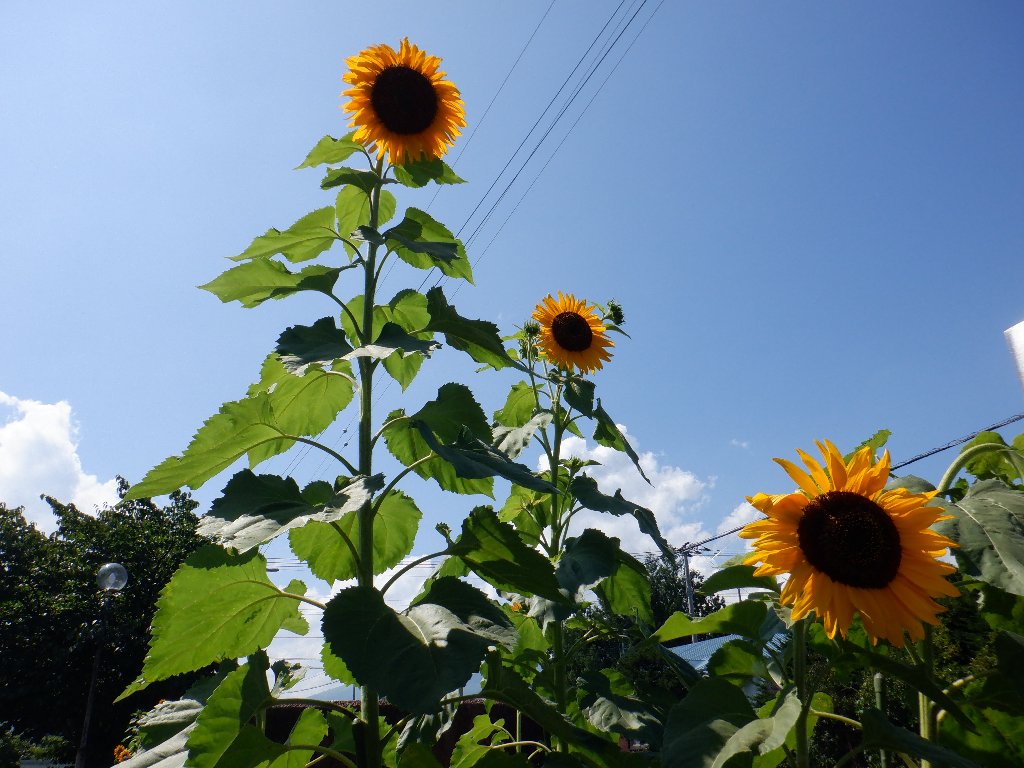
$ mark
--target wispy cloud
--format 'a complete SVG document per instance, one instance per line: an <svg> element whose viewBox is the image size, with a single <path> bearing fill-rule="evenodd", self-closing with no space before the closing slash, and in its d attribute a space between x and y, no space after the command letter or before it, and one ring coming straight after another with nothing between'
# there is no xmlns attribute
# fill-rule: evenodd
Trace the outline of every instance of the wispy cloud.
<svg viewBox="0 0 1024 768"><path fill-rule="evenodd" d="M745 450L749 449L751 443L747 440L743 440L734 438L730 440L730 445Z"/></svg>

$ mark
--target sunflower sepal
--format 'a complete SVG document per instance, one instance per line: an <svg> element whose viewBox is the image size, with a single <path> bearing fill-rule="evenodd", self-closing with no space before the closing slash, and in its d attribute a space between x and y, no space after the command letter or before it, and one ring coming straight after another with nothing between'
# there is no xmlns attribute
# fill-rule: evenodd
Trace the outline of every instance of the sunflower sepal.
<svg viewBox="0 0 1024 768"><path fill-rule="evenodd" d="M358 151L366 154L366 150L362 144L353 140L354 130L341 138L337 139L329 135L322 137L299 166L295 170L314 167L320 165L331 165L343 162Z"/></svg>
<svg viewBox="0 0 1024 768"><path fill-rule="evenodd" d="M397 182L407 187L414 188L422 188L432 181L439 185L452 185L466 183L466 181L457 175L449 165L439 158L423 158L419 160L392 167Z"/></svg>

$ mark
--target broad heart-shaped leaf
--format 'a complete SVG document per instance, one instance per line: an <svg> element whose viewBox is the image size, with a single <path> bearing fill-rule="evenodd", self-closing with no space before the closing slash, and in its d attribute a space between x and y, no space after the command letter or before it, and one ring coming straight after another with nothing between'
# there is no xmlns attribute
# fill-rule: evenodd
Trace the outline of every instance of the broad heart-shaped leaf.
<svg viewBox="0 0 1024 768"><path fill-rule="evenodd" d="M323 164L333 165L342 162L356 152L365 151L363 145L351 139L355 132L351 132L340 139L336 139L328 135L320 139L304 160L296 169L308 168Z"/></svg>
<svg viewBox="0 0 1024 768"><path fill-rule="evenodd" d="M601 405L599 397L593 413L597 423L593 437L600 445L613 448L626 453L633 462L641 476L650 484L650 481L641 467L638 456L618 427Z"/></svg>
<svg viewBox="0 0 1024 768"><path fill-rule="evenodd" d="M342 659L360 683L374 687L393 704L414 714L425 714L434 710L442 696L464 685L479 668L488 647L497 644L512 646L515 642L515 632L507 617L478 590L456 579L444 578L430 583L425 593L403 614L397 613L386 604L382 595L377 590L357 586L339 592L328 604L323 617L324 635L333 652Z"/></svg>
<svg viewBox="0 0 1024 768"><path fill-rule="evenodd" d="M567 404L589 418L594 415L594 401L595 385L590 381L574 376L568 376L563 392L563 396Z"/></svg>
<svg viewBox="0 0 1024 768"><path fill-rule="evenodd" d="M431 180L440 185L448 185L466 183L440 158L424 158L395 167L394 171L396 180L407 187L417 188L426 186Z"/></svg>
<svg viewBox="0 0 1024 768"><path fill-rule="evenodd" d="M504 407L493 415L496 424L507 427L522 427L530 421L538 407L537 391L534 386L525 381L517 383L511 388Z"/></svg>
<svg viewBox="0 0 1024 768"><path fill-rule="evenodd" d="M737 756L766 755L782 747L790 733L794 730L801 710L801 705L795 691L790 691L780 702L771 716L752 720L731 735L712 763L712 768L724 768Z"/></svg>
<svg viewBox="0 0 1024 768"><path fill-rule="evenodd" d="M650 639L663 643L699 634L721 633L726 634L737 634L750 639L759 640L768 609L764 602L745 600L727 606L698 620L693 620L680 612L673 613Z"/></svg>
<svg viewBox="0 0 1024 768"><path fill-rule="evenodd" d="M223 302L238 301L243 307L254 308L269 299L281 299L302 291L316 291L331 296L340 273L357 265L355 264L339 267L330 267L322 265L310 265L297 272L292 272L279 262L267 257L259 257L230 268L210 282L199 287L214 294Z"/></svg>
<svg viewBox="0 0 1024 768"><path fill-rule="evenodd" d="M628 682L622 674L614 670L605 670L586 672L583 677L585 684L581 690L582 695L579 701L582 713L597 730L635 738L653 744L661 743L663 732L662 724L656 713L644 702L637 697Z"/></svg>
<svg viewBox="0 0 1024 768"><path fill-rule="evenodd" d="M866 749L875 750L882 748L899 752L915 757L932 761L933 765L949 768L982 768L984 767L934 742L925 740L917 734L888 722L883 714L875 709L867 709L862 713L863 738Z"/></svg>
<svg viewBox="0 0 1024 768"><path fill-rule="evenodd" d="M278 453L289 448L293 441L284 438L287 434L278 422L268 394L260 394L243 400L225 403L218 413L204 423L180 457L170 457L150 471L141 482L132 487L126 495L126 499L138 499L166 494L186 485L195 489L249 452L262 448L265 452Z"/></svg>
<svg viewBox="0 0 1024 768"><path fill-rule="evenodd" d="M447 228L424 211L410 207L399 224L382 233L388 248L393 251L404 261L414 267L425 269L436 267L446 276L461 278L473 283L471 266L463 245Z"/></svg>
<svg viewBox="0 0 1024 768"><path fill-rule="evenodd" d="M722 645L709 659L707 669L709 674L719 678L736 680L742 684L753 678L760 677L768 680L769 675L763 650L759 645L747 640L734 639Z"/></svg>
<svg viewBox="0 0 1024 768"><path fill-rule="evenodd" d="M301 491L293 479L270 475L257 475L248 470L242 470L231 479L208 513L201 518L197 533L225 547L232 547L243 553L291 529L298 528L313 520L327 523L341 518L347 513L358 509L371 498L373 493L383 487L383 475L355 477L337 493L328 483L320 482L311 484Z"/></svg>
<svg viewBox="0 0 1024 768"><path fill-rule="evenodd" d="M187 558L161 592L152 624L152 638L140 678L131 684L119 698L123 698L151 683L182 673L194 671L220 660L247 656L267 647L281 628L304 635L309 627L298 610L299 600L285 594L300 595L306 590L302 582L292 581L284 592L270 581L266 572L266 560L255 549L243 554L232 554L213 544L198 550Z"/></svg>
<svg viewBox="0 0 1024 768"><path fill-rule="evenodd" d="M385 360L396 354L404 357L416 354L428 356L442 345L436 342L423 340L411 335L394 322L387 322L380 329L374 342L360 347L346 355L346 359L354 359L362 357Z"/></svg>
<svg viewBox="0 0 1024 768"><path fill-rule="evenodd" d="M587 475L581 475L571 480L570 493L585 507L594 511L607 512L616 516L631 515L636 519L641 531L651 537L665 556L671 560L675 558L675 551L667 542L660 532L654 513L650 510L624 499L619 489L614 496L608 496L600 492L596 481Z"/></svg>
<svg viewBox="0 0 1024 768"><path fill-rule="evenodd" d="M321 189L328 189L341 186L354 186L368 196L377 184L379 180L376 174L371 171L358 170L346 167L329 169L321 183Z"/></svg>
<svg viewBox="0 0 1024 768"><path fill-rule="evenodd" d="M427 402L417 413L407 417L403 410L397 410L388 415L383 433L387 447L394 457L407 467L433 453L413 423L425 424L442 442L450 442L456 439L465 426L480 438L490 440L491 433L484 413L469 388L460 384L450 383L442 386L434 400ZM491 477L473 480L461 478L450 463L438 456L415 467L414 471L425 479L434 478L441 488L458 493L491 495L493 486Z"/></svg>
<svg viewBox="0 0 1024 768"><path fill-rule="evenodd" d="M1015 595L1024 595L1024 493L1010 489L998 480L985 480L975 483L958 503L943 502L943 506L953 515L953 519L938 523L934 528L960 545L953 551L962 570L967 574Z"/></svg>
<svg viewBox="0 0 1024 768"><path fill-rule="evenodd" d="M230 258L236 261L242 261L271 256L280 253L294 264L312 259L329 249L338 238L334 230L336 213L333 205L316 210L302 217L283 232L273 228L255 239L249 247L239 255Z"/></svg>
<svg viewBox="0 0 1024 768"><path fill-rule="evenodd" d="M546 410L537 414L521 427L496 426L493 431L496 447L511 458L516 458L528 447L535 433L546 428L553 420L552 414Z"/></svg>
<svg viewBox="0 0 1024 768"><path fill-rule="evenodd" d="M311 363L330 363L347 355L353 351L344 332L338 328L334 317L323 317L311 326L297 325L288 328L280 334L275 351L288 372L297 375L302 375Z"/></svg>
<svg viewBox="0 0 1024 768"><path fill-rule="evenodd" d="M503 721L494 724L487 713L474 717L472 727L460 737L453 751L450 764L451 768L471 768L490 750L492 744L500 744L511 740L508 733L503 725Z"/></svg>
<svg viewBox="0 0 1024 768"><path fill-rule="evenodd" d="M755 719L755 715L745 694L737 687L721 679L708 678L693 686L679 704L675 705L670 712L665 727L665 736L661 752L661 764L666 768L689 766L696 768L710 768L717 765L716 759L731 737L744 726Z"/></svg>
<svg viewBox="0 0 1024 768"><path fill-rule="evenodd" d="M427 307L431 318L427 330L443 333L448 344L454 348L465 352L474 360L498 370L515 364L503 346L497 326L488 321L467 319L458 314L454 306L449 304L442 289L438 286L427 292Z"/></svg>
<svg viewBox="0 0 1024 768"><path fill-rule="evenodd" d="M461 536L449 549L449 553L460 558L479 576L502 591L541 595L555 601L564 602L552 565L549 560L535 550L526 546L512 526L499 520L492 507L480 506L472 510L463 523Z"/></svg>
<svg viewBox="0 0 1024 768"><path fill-rule="evenodd" d="M354 578L358 573L358 564L352 550L345 541L346 536L354 545L359 539L358 511L352 511L340 519L329 523L315 521L290 531L289 540L293 552L304 561L317 577L329 582ZM374 517L373 534L374 573L379 574L397 565L412 549L422 514L411 498L398 490L391 490L381 501Z"/></svg>
<svg viewBox="0 0 1024 768"><path fill-rule="evenodd" d="M619 540L594 529L586 529L577 537L567 539L563 552L557 563L556 575L561 586L577 599L581 599L583 593L614 573L619 563Z"/></svg>
<svg viewBox="0 0 1024 768"><path fill-rule="evenodd" d="M649 625L655 622L651 605L651 592L647 572L643 565L631 555L619 549L616 556L617 562L614 572L594 587L595 592L607 610L617 615L627 616Z"/></svg>
<svg viewBox="0 0 1024 768"><path fill-rule="evenodd" d="M352 241L363 240L360 227L369 227L371 216L371 206L369 194L355 186L344 186L338 193L335 204L338 232ZM397 206L397 202L393 194L383 188L380 192L378 212L378 225L384 224L394 216ZM351 256L358 254L356 249L345 243L345 250Z"/></svg>
<svg viewBox="0 0 1024 768"><path fill-rule="evenodd" d="M754 575L755 567L741 564L728 567L716 572L706 579L698 591L703 594L708 595L723 591L742 588L758 588L779 592L778 582L774 577L766 576L759 577Z"/></svg>
<svg viewBox="0 0 1024 768"><path fill-rule="evenodd" d="M513 461L499 449L477 438L467 429L463 429L453 443L443 445L438 442L426 424L415 420L411 423L419 432L424 443L440 457L450 464L458 477L469 480L500 476L520 486L539 491L558 491L555 487L535 474L526 466Z"/></svg>
<svg viewBox="0 0 1024 768"><path fill-rule="evenodd" d="M266 658L264 654L257 654L249 662L228 675L213 693L198 718L197 723L188 740L189 757L187 762L188 768L215 768L224 754L229 749L241 730L260 709L270 696L266 678Z"/></svg>

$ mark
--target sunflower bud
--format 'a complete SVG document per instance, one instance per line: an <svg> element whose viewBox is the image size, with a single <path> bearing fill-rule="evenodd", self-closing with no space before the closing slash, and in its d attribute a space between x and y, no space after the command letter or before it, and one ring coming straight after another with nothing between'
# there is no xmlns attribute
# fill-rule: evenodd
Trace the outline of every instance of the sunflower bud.
<svg viewBox="0 0 1024 768"><path fill-rule="evenodd" d="M614 325L619 326L624 323L624 313L620 304L614 300L608 300L607 307L606 319L610 320Z"/></svg>
<svg viewBox="0 0 1024 768"><path fill-rule="evenodd" d="M527 338L534 338L540 335L541 327L538 322L531 320L525 323L523 327L523 331Z"/></svg>

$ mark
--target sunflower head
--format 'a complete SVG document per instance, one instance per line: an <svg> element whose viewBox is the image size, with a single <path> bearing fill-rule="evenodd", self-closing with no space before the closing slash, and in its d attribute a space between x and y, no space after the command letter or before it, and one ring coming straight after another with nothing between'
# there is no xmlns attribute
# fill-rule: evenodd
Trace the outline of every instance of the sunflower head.
<svg viewBox="0 0 1024 768"><path fill-rule="evenodd" d="M574 368L585 374L601 369L604 361L610 360L611 356L607 348L615 345L605 333L606 328L595 312L595 307L572 295L559 292L557 301L550 294L538 304L531 317L540 324L539 345L546 358L554 365L570 370Z"/></svg>
<svg viewBox="0 0 1024 768"><path fill-rule="evenodd" d="M874 464L870 447L861 448L847 463L832 442L818 443L823 463L798 450L806 469L784 459L775 459L798 486L797 492L779 495L756 494L748 500L767 517L746 525L739 536L754 539L754 553L745 561L749 564L760 563L756 575L788 575L780 602L791 606L794 621L814 612L824 623L829 638L846 634L856 612L873 643L883 638L902 648L905 632L914 640L924 638L922 623L937 624L937 614L945 610L933 598L959 594L944 577L956 569L938 559L955 543L931 530L930 525L944 518L941 507L927 505L937 492L913 493L903 488L884 490L891 466L888 451Z"/></svg>
<svg viewBox="0 0 1024 768"><path fill-rule="evenodd" d="M350 127L357 126L353 139L368 146L376 145L378 159L387 154L392 164L400 165L426 158L436 158L444 155L466 125L463 103L458 90L438 68L442 59L427 54L404 38L398 51L385 44L372 46L346 61L349 70L342 79L353 87L341 94L351 98L342 108L351 115Z"/></svg>

